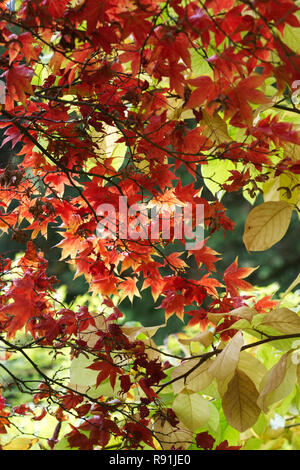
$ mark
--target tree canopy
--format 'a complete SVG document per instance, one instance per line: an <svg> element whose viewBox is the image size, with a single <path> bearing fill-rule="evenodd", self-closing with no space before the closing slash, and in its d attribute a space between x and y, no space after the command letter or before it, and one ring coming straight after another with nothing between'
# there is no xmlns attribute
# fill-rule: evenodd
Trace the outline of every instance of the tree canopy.
<svg viewBox="0 0 300 470"><path fill-rule="evenodd" d="M251 264L251 253L275 249L288 232L292 217L298 222L300 209L300 136L299 132L300 58L300 3L292 0L100 0L20 0L0 3L0 87L2 146L9 145L14 156L0 166L0 231L25 245L24 252L12 259L4 253L0 256L0 343L1 347L0 444L3 450L24 449L206 450L300 448L297 430L300 402L300 358L299 275L283 293L253 285L248 278L259 266ZM210 247L216 234L223 233L226 253L226 237L236 229L234 217L229 217L223 196L233 193L252 204L246 219L242 241L249 256L249 265L241 264L237 253L231 253L231 262L222 271L217 266L223 255ZM59 235L60 261L71 267L74 279L80 276L88 283L88 293L68 303L63 295L63 287L48 270L48 253L37 248L39 237L48 238L50 231ZM164 310L165 324L148 327L136 320L128 322L122 311L122 301L142 298L149 291L153 308ZM167 336L162 344L156 344L155 335L175 315L182 323L182 332ZM32 369L29 377L13 366L19 361Z"/></svg>

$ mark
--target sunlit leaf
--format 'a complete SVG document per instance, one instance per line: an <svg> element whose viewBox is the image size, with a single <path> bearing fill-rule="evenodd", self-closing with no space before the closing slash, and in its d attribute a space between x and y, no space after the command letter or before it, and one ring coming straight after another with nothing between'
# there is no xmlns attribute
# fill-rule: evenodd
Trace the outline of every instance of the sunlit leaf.
<svg viewBox="0 0 300 470"><path fill-rule="evenodd" d="M257 206L250 211L246 220L243 238L244 243L248 251L263 251L268 249L281 240L287 231L290 223L292 212L292 207L287 202L283 201L273 202L275 201L269 201Z"/></svg>

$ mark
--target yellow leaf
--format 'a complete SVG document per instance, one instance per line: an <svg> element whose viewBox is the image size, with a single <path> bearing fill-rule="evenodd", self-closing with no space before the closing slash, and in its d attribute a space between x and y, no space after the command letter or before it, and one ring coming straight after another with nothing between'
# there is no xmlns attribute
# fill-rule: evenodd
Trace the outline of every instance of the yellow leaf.
<svg viewBox="0 0 300 470"><path fill-rule="evenodd" d="M94 146L94 152L97 157L101 159L109 158L113 159L112 167L117 171L121 166L124 160L126 152L126 144L123 142L118 144L117 142L122 136L121 132L115 127L104 124L104 132L98 132L91 126L89 134L93 142Z"/></svg>
<svg viewBox="0 0 300 470"><path fill-rule="evenodd" d="M201 75L209 75L212 79L214 75L213 71L213 67L210 65L208 60L204 57L202 57L202 55L201 46L198 51L194 47L190 49L191 61L191 70L192 74L191 78L195 78Z"/></svg>
<svg viewBox="0 0 300 470"><path fill-rule="evenodd" d="M231 325L231 328L239 330L243 330L246 331L250 329L251 329L251 324L248 320L244 319L240 319Z"/></svg>
<svg viewBox="0 0 300 470"><path fill-rule="evenodd" d="M226 386L234 373L238 364L241 349L244 343L243 338L242 332L238 331L234 336L228 343L223 350L212 363L207 372L213 377L217 379L219 387L220 394L223 395L226 390Z"/></svg>
<svg viewBox="0 0 300 470"><path fill-rule="evenodd" d="M96 384L98 372L87 368L94 361L92 356L87 357L82 354L81 355L72 359L70 370L70 377L71 387L76 385L83 386L92 386Z"/></svg>
<svg viewBox="0 0 300 470"><path fill-rule="evenodd" d="M242 306L230 311L230 315L237 316L239 317L247 320L250 321L252 320L253 316L257 314L257 312L254 308L245 306Z"/></svg>
<svg viewBox="0 0 300 470"><path fill-rule="evenodd" d="M166 326L165 322L164 324L146 327L142 325L136 326L129 326L125 324L121 328L124 334L130 338L131 340L135 340L140 336L138 335L143 335L148 338L150 338L156 334L159 329L164 327Z"/></svg>
<svg viewBox="0 0 300 470"><path fill-rule="evenodd" d="M300 187L298 184L299 176L287 171L276 177L273 172L269 180L262 185L263 196L265 202L272 201L284 201L290 204L297 204L300 200Z"/></svg>
<svg viewBox="0 0 300 470"><path fill-rule="evenodd" d="M267 412L270 406L284 398L291 393L295 384L297 379L296 374L297 367L290 358L291 351L287 351L280 359L266 374L262 381L260 394L257 401L258 406L265 412Z"/></svg>
<svg viewBox="0 0 300 470"><path fill-rule="evenodd" d="M282 296L283 298L297 286L300 282L300 272L295 279L286 290L283 294Z"/></svg>
<svg viewBox="0 0 300 470"><path fill-rule="evenodd" d="M298 160L300 160L300 145L290 142L286 142L284 145L285 155L289 158L294 162L295 162Z"/></svg>
<svg viewBox="0 0 300 470"><path fill-rule="evenodd" d="M107 329L107 324L105 321L105 317L102 313L97 313L93 314L92 312L91 316L92 315L94 319L95 325L90 324L87 328L79 333L79 338L87 343L87 346L92 349L95 345L99 339L99 334L98 336L99 331L106 331Z"/></svg>
<svg viewBox="0 0 300 470"><path fill-rule="evenodd" d="M161 355L160 351L156 349L156 343L151 339L153 338L146 338L148 339L144 339L143 342L145 346L145 353L148 357L149 360L158 361L161 359Z"/></svg>
<svg viewBox="0 0 300 470"><path fill-rule="evenodd" d="M241 370L236 370L234 376L229 383L227 391L223 397L222 402L224 413L229 424L240 432L243 432L253 426L256 422L260 414L260 409L256 403L259 394L252 380Z"/></svg>
<svg viewBox="0 0 300 470"><path fill-rule="evenodd" d="M266 325L271 327L284 334L300 333L300 317L293 311L287 308L277 308L264 316L264 318L261 323L262 325Z"/></svg>
<svg viewBox="0 0 300 470"><path fill-rule="evenodd" d="M284 201L280 201L276 202L272 201L268 201L261 204L250 211L246 220L244 233L243 237L243 241L248 251L263 251L268 249L283 238L289 226L293 209L291 205Z"/></svg>
<svg viewBox="0 0 300 470"><path fill-rule="evenodd" d="M228 133L226 122L222 119L218 113L214 113L211 117L205 110L202 110L202 116L201 124L205 124L206 128L203 132L211 141L218 145L218 144L231 141L232 140Z"/></svg>
<svg viewBox="0 0 300 470"><path fill-rule="evenodd" d="M168 119L172 120L179 119L194 119L194 115L192 110L191 109L185 110L184 107L184 102L185 101L180 98L174 98L172 97L167 100L168 105L167 114Z"/></svg>
<svg viewBox="0 0 300 470"><path fill-rule="evenodd" d="M202 397L198 394L188 390L184 389L175 399L173 403L172 408L179 420L189 429L194 432L196 431L208 422L210 417L210 409L209 402Z"/></svg>
<svg viewBox="0 0 300 470"><path fill-rule="evenodd" d="M183 344L190 344L191 342L195 342L199 343L199 342L206 348L212 343L214 339L214 334L210 331L205 331L199 333L193 337L192 338L186 337L188 338L178 338L179 342Z"/></svg>
<svg viewBox="0 0 300 470"><path fill-rule="evenodd" d="M34 444L39 440L35 438L21 437L16 437L11 441L7 444L2 446L2 450L8 450L12 451L23 450L29 450L32 446Z"/></svg>
<svg viewBox="0 0 300 470"><path fill-rule="evenodd" d="M208 312L207 315L208 320L215 325L216 325L228 314L222 313L218 313Z"/></svg>
<svg viewBox="0 0 300 470"><path fill-rule="evenodd" d="M185 388L197 392L204 390L212 382L212 378L207 371L212 361L210 360L205 361L203 364L199 365L199 358L195 358L185 362L181 364L177 367L173 369L171 374L172 380L182 376L186 374L185 376L173 382L173 390L175 394L179 393ZM191 374L187 372L192 371Z"/></svg>
<svg viewBox="0 0 300 470"><path fill-rule="evenodd" d="M266 367L254 356L248 352L244 351L241 351L238 365L238 369L246 374L252 381L258 389L261 382L267 371Z"/></svg>
<svg viewBox="0 0 300 470"><path fill-rule="evenodd" d="M161 445L163 450L169 450L173 447L179 446L183 450L187 449L190 445L193 439L193 435L191 431L184 426L183 423L179 423L175 428L166 420L159 416L155 421L154 426L154 432Z"/></svg>

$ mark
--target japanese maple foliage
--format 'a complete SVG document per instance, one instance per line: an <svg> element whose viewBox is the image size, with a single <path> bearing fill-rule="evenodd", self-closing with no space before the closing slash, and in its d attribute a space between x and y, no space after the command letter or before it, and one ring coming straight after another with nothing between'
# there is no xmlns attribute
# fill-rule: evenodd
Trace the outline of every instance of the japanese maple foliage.
<svg viewBox="0 0 300 470"><path fill-rule="evenodd" d="M299 212L300 191L299 178L300 141L297 90L300 86L300 10L293 0L249 1L221 0L186 1L176 0L19 0L13 8L0 2L0 68L6 91L1 110L2 142L21 146L17 164L0 169L0 229L27 246L24 254L13 263L6 256L1 257L0 340L5 362L1 366L24 394L23 409L7 401L5 386L0 397L0 432L14 442L13 419L19 414L40 423L54 415L56 425L46 442L37 434L23 440L20 449L34 445L54 450L62 439L68 449L240 449L252 435L259 436L259 427L251 434L252 427L278 403L297 390L300 320L296 311L266 294L258 298L247 277L258 267L241 266L235 252L225 272L218 271L218 260L223 257L209 246L216 232L222 231L225 239L236 223L228 217L221 197L227 192L238 192L255 206L245 226L244 243L249 252L270 248L285 235L293 212ZM61 260L74 266L75 276L84 275L92 299L97 299L98 305L67 305L59 300L57 278L49 275L46 254L36 249L35 238L47 235L49 224L60 233ZM156 346L153 338L158 328L127 325L120 304L127 296L132 303L146 289L150 289L154 308L163 308L166 320L176 314L184 326L177 345ZM30 356L30 349L50 350L57 357L63 354L70 360L70 372L65 375L47 372ZM193 209L186 232L179 234L177 218L173 212L167 237L163 228L163 218L175 207L185 208L188 204ZM39 384L15 375L8 362L17 354L30 364L39 377ZM276 360L264 364L260 346L277 347ZM159 206L161 216L151 232L149 210ZM203 239L186 249L199 224L203 225ZM112 236L100 236L103 216ZM123 203L128 208L137 206L141 213L127 211L124 219ZM203 214L199 222L194 209L201 206ZM226 436L222 420L234 433ZM255 203L258 195L265 196L262 204ZM107 222L109 209L114 217Z"/></svg>

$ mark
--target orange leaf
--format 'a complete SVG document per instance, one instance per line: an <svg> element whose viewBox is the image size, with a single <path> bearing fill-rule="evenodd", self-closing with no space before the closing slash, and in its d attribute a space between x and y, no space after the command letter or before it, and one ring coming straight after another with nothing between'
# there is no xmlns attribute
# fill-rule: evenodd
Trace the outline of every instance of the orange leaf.
<svg viewBox="0 0 300 470"><path fill-rule="evenodd" d="M119 300L122 300L128 296L131 301L132 302L133 302L133 298L134 296L141 297L141 296L138 289L136 285L137 281L137 278L134 278L126 277L126 280L121 282L117 288L124 292L121 293L121 299Z"/></svg>
<svg viewBox="0 0 300 470"><path fill-rule="evenodd" d="M238 257L236 257L235 261L225 270L224 275L224 281L228 291L232 297L238 296L238 289L246 290L250 290L253 288L251 284L243 280L245 278L249 276L253 271L258 268L238 268Z"/></svg>
<svg viewBox="0 0 300 470"><path fill-rule="evenodd" d="M21 101L25 107L27 100L26 93L31 95L33 91L31 85L31 78L33 75L33 70L23 64L21 65L14 65L5 73L7 80L7 86L8 94L11 100Z"/></svg>

